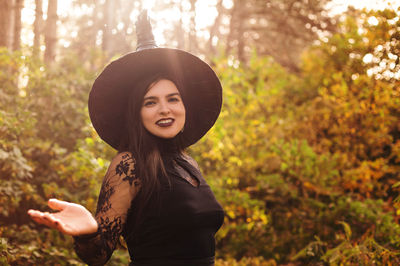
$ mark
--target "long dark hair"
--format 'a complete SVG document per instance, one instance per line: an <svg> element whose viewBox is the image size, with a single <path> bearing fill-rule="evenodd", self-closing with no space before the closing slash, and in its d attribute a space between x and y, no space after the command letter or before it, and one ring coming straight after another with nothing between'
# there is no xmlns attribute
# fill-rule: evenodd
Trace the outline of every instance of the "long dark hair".
<svg viewBox="0 0 400 266"><path fill-rule="evenodd" d="M125 116L125 120L126 124L125 129L126 134L122 135L119 152L127 151L133 154L135 162L135 173L141 182L140 190L134 200L134 205L136 217L134 218L136 226L141 222L142 215L145 208L153 197L157 198L161 188L161 181L166 181L170 183L163 158L164 153L173 151L174 153L181 154L183 150L180 134L172 139L162 139L148 132L143 125L142 120L140 115L144 97L151 85L163 79L171 80L177 87L182 97L182 87L178 79L175 79L170 75L163 73L157 73L142 80L134 84L135 90L131 94L128 100L128 109Z"/></svg>

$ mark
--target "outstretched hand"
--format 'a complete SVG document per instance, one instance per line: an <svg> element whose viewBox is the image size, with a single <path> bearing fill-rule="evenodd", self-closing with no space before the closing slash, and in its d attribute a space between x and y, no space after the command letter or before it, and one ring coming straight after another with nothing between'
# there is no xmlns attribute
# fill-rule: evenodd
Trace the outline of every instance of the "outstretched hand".
<svg viewBox="0 0 400 266"><path fill-rule="evenodd" d="M53 213L37 211L38 210L29 210L28 213L35 222L39 223L58 230L63 233L70 235L75 236L94 233L98 230L98 225L96 221L91 214L86 208L81 205L55 199L50 199L48 202L48 206L54 210L58 210L58 212Z"/></svg>

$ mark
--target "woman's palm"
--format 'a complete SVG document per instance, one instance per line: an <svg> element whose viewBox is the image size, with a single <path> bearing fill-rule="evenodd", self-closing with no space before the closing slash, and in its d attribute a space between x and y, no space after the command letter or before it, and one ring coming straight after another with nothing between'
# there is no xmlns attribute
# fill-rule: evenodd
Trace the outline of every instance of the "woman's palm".
<svg viewBox="0 0 400 266"><path fill-rule="evenodd" d="M60 211L55 213L42 212L34 210L29 210L28 213L34 221L56 229L63 233L75 236L93 233L97 231L98 226L96 221L88 210L81 205L58 200L54 199L50 199L48 203L50 208Z"/></svg>

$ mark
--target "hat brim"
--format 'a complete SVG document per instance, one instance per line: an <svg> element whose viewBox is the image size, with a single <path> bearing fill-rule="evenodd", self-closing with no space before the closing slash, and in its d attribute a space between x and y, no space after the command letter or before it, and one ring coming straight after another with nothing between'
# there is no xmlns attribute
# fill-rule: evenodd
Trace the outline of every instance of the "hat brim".
<svg viewBox="0 0 400 266"><path fill-rule="evenodd" d="M100 137L118 151L122 133L124 135L125 115L128 104L128 96L135 88L135 83L148 75L158 73L172 73L180 79L185 94L184 103L188 114L182 134L183 146L187 147L198 141L214 124L220 112L222 104L222 89L220 81L210 66L199 58L187 52L178 49L164 48L153 48L130 53L110 63L95 80L89 96L89 114L93 125Z"/></svg>

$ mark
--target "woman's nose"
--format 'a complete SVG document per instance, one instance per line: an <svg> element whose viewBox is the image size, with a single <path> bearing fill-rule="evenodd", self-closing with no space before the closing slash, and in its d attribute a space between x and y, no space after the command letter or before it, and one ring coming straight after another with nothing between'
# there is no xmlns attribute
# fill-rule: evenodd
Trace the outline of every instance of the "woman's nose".
<svg viewBox="0 0 400 266"><path fill-rule="evenodd" d="M170 110L168 104L165 102L160 102L159 109L159 113L162 114L166 114L170 113Z"/></svg>

